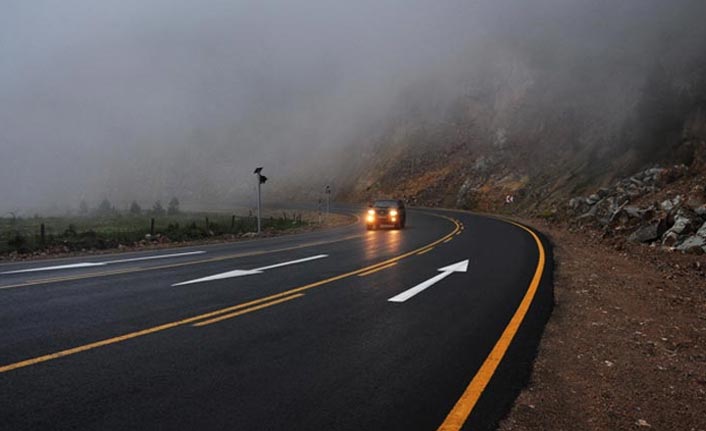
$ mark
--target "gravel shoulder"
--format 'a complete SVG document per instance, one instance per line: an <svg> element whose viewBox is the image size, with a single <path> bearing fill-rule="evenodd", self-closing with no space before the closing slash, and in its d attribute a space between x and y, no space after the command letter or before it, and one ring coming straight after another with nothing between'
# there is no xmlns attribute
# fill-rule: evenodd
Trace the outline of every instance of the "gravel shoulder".
<svg viewBox="0 0 706 431"><path fill-rule="evenodd" d="M518 398L511 412L499 426L500 430L618 430L643 429L706 431L706 259L620 241L602 240L598 232L573 230L568 227L530 219L528 223L551 237L555 247L555 308L542 339L530 381Z"/></svg>

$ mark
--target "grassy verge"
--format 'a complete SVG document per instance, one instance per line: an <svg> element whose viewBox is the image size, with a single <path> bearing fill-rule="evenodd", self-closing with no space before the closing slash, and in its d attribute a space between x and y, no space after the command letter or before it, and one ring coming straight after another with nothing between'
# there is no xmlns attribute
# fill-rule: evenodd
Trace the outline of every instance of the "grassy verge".
<svg viewBox="0 0 706 431"><path fill-rule="evenodd" d="M56 251L68 252L86 250L101 250L150 243L187 242L228 236L229 238L246 235L257 230L256 217L211 213L183 213L172 215L142 215L115 213L103 216L38 217L26 218L0 218L0 255L16 254L20 255ZM299 214L283 212L275 216L263 217L262 228L265 233L270 234L305 227L313 223Z"/></svg>

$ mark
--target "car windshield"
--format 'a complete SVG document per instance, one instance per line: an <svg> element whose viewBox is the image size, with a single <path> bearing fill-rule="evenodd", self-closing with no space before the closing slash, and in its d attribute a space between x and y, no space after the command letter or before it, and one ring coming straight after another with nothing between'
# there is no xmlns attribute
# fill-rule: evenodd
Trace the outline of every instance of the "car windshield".
<svg viewBox="0 0 706 431"><path fill-rule="evenodd" d="M398 205L397 201L393 200L380 200L375 202L373 206L377 208L381 208L398 207Z"/></svg>

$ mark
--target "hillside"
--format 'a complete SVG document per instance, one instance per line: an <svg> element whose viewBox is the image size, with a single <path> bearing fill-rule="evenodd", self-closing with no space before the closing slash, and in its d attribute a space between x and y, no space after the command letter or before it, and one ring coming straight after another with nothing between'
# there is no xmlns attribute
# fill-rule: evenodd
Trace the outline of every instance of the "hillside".
<svg viewBox="0 0 706 431"><path fill-rule="evenodd" d="M655 82L667 79L660 68L657 77L647 77L633 104L616 118L609 105L604 113L577 100L568 100L554 106L540 106L547 92L556 92L550 88L537 88L541 85L529 74L523 80L511 75L497 84L497 93L482 96L464 95L439 118L392 122L367 143L356 164L346 164L347 177L340 196L345 200L362 201L381 196L403 196L416 205L457 207L485 211L502 211L505 195L515 196L515 211L531 214L562 212L571 197L590 193L620 178L650 167L683 164L690 166L693 176L704 171L706 136L706 87L703 80L706 70L703 64L683 74L694 77L694 82L683 83L677 75L666 82Z"/></svg>

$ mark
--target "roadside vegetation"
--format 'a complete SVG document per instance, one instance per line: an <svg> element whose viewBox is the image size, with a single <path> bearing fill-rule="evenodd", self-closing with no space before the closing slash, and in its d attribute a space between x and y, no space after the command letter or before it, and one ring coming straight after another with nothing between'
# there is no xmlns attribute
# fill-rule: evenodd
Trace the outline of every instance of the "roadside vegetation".
<svg viewBox="0 0 706 431"><path fill-rule="evenodd" d="M69 252L143 246L147 245L215 239L233 239L252 235L257 229L257 218L251 214L246 215L200 212L184 212L179 209L179 201L174 197L165 208L158 200L150 209L143 210L137 202L133 202L127 211L118 211L108 200L104 200L93 210L84 202L80 204L78 214L58 217L20 217L13 214L0 218L0 256ZM267 235L304 227L312 223L300 214L283 211L275 215L263 217L262 224L263 233Z"/></svg>

